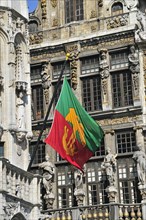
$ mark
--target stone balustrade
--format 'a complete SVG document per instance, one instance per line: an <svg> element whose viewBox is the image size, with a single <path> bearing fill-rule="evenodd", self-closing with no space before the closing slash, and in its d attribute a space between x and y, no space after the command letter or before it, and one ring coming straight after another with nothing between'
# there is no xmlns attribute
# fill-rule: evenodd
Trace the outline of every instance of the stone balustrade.
<svg viewBox="0 0 146 220"><path fill-rule="evenodd" d="M46 213L46 217L40 219L45 220L73 220L77 219L86 220L131 220L141 220L145 219L142 216L142 209L141 204L118 204L114 203L112 204L108 204L93 206L74 207L65 209L57 210L44 211L43 215L45 216Z"/></svg>
<svg viewBox="0 0 146 220"><path fill-rule="evenodd" d="M5 159L0 159L0 189L1 193L6 195L7 197L8 195L10 196L17 199L18 200L24 201L33 204L39 204L40 202L40 178L38 175L34 175L23 170L9 163L9 161Z"/></svg>

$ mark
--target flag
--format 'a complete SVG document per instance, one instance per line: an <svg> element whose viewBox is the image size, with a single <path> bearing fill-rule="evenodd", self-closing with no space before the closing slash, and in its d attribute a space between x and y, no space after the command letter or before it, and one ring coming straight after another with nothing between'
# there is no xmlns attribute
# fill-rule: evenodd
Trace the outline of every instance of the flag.
<svg viewBox="0 0 146 220"><path fill-rule="evenodd" d="M89 158L93 156L95 152L101 144L103 136L103 131L102 129L85 110L81 105L74 94L67 81L65 77L62 88L54 113L54 119L49 133L44 142L48 144L53 148L59 153L61 157L82 171L83 166L89 159Z"/></svg>

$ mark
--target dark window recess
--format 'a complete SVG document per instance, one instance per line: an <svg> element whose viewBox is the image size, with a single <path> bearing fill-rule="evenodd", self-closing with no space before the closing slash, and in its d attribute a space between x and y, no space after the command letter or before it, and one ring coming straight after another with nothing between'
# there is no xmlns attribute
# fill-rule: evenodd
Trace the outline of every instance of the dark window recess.
<svg viewBox="0 0 146 220"><path fill-rule="evenodd" d="M116 15L124 13L123 12L123 7L122 3L118 2L117 2L113 4L112 7L112 15Z"/></svg>
<svg viewBox="0 0 146 220"><path fill-rule="evenodd" d="M32 68L31 66L31 71L30 76L31 74L31 80L40 79L41 79L41 75L42 67L40 66L33 66Z"/></svg>
<svg viewBox="0 0 146 220"><path fill-rule="evenodd" d="M35 21L30 21L29 24L29 30L30 34L32 32L37 32L38 30L38 23Z"/></svg>
<svg viewBox="0 0 146 220"><path fill-rule="evenodd" d="M104 138L103 140L100 146L99 146L97 151L96 151L94 156L104 156L105 155L105 151Z"/></svg>
<svg viewBox="0 0 146 220"><path fill-rule="evenodd" d="M134 148L136 145L136 140L135 133L132 129L131 131L121 131L116 133L116 142L117 150L118 154L125 153L127 153L134 152Z"/></svg>
<svg viewBox="0 0 146 220"><path fill-rule="evenodd" d="M140 192L138 188L138 181L136 168L134 164L134 162L132 158L125 158L123 159L119 159L118 162L118 175L119 191L119 195L120 203L124 204L133 203L140 203L142 198L141 197Z"/></svg>
<svg viewBox="0 0 146 220"><path fill-rule="evenodd" d="M66 23L68 23L74 21L79 21L84 19L83 1L84 0L65 0L65 19Z"/></svg>
<svg viewBox="0 0 146 220"><path fill-rule="evenodd" d="M113 102L113 107L116 108L127 106L129 106L133 105L133 101L132 86L132 80L130 72L123 72L121 73L112 73L111 78L112 76L112 84Z"/></svg>
<svg viewBox="0 0 146 220"><path fill-rule="evenodd" d="M0 142L0 157L3 157L4 155L4 142Z"/></svg>
<svg viewBox="0 0 146 220"><path fill-rule="evenodd" d="M52 64L53 72L52 76L53 80L58 79L60 75L61 71L63 67L64 62L63 64L63 62L58 62L60 63L56 63ZM64 76L66 76L70 78L70 67L69 63L67 63L64 70L63 75Z"/></svg>
<svg viewBox="0 0 146 220"><path fill-rule="evenodd" d="M44 115L44 107L43 94L43 90L42 85L37 85L39 86L33 86L32 89L32 120L38 120L43 119Z"/></svg>
<svg viewBox="0 0 146 220"><path fill-rule="evenodd" d="M85 78L82 78L82 93L83 105L86 111L91 112L91 111L102 110L102 106L101 91L101 79L99 75L95 76Z"/></svg>
<svg viewBox="0 0 146 220"><path fill-rule="evenodd" d="M110 54L110 69L113 70L123 68L128 68L129 64L128 57L128 53L125 49L122 53L122 51L116 52Z"/></svg>
<svg viewBox="0 0 146 220"><path fill-rule="evenodd" d="M33 165L36 164L43 163L41 162L45 161L45 144L44 143L40 143L38 147L38 150L36 152L35 157L33 161ZM29 150L30 156L30 158L33 153L36 146L36 142L34 143L33 141L30 145Z"/></svg>

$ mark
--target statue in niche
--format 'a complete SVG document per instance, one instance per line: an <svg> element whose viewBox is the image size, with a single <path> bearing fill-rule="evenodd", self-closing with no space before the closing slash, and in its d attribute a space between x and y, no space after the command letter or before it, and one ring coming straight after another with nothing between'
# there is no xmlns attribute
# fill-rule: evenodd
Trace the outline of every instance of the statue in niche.
<svg viewBox="0 0 146 220"><path fill-rule="evenodd" d="M48 72L48 65L46 64L45 63L42 67L42 69L41 76L43 89L48 89L50 86L50 76Z"/></svg>
<svg viewBox="0 0 146 220"><path fill-rule="evenodd" d="M100 70L100 74L102 79L107 78L109 75L109 65L107 57L107 49L101 49L100 52L100 60L99 64Z"/></svg>
<svg viewBox="0 0 146 220"><path fill-rule="evenodd" d="M18 91L17 106L17 124L18 130L23 130L25 129L25 125L24 112L25 103L24 102L24 94L21 90L19 93Z"/></svg>
<svg viewBox="0 0 146 220"><path fill-rule="evenodd" d="M132 72L133 73L139 73L140 69L139 64L139 56L137 51L136 50L134 45L130 47L130 53L128 57L130 64L130 69Z"/></svg>
<svg viewBox="0 0 146 220"><path fill-rule="evenodd" d="M46 191L46 194L48 194L52 193L52 184L54 180L55 170L55 168L52 162L49 161L49 157L48 154L46 157L46 161L45 161L38 166L43 169L43 185Z"/></svg>
<svg viewBox="0 0 146 220"><path fill-rule="evenodd" d="M137 17L137 21L136 25L137 27L137 31L135 32L136 36L136 40L138 41L142 40L146 40L146 35L145 26L146 22L145 19L146 13L144 13L140 11L138 11L136 17Z"/></svg>
<svg viewBox="0 0 146 220"><path fill-rule="evenodd" d="M146 183L146 156L145 152L142 151L142 147L141 144L139 144L135 147L135 151L133 155L133 159L136 161L137 169L138 178L139 182L139 185L145 185Z"/></svg>
<svg viewBox="0 0 146 220"><path fill-rule="evenodd" d="M111 149L109 148L107 148L106 153L107 154L104 159L104 160L101 165L102 170L104 170L107 176L109 182L109 186L115 186L115 180L116 164L116 156L118 156L111 153Z"/></svg>

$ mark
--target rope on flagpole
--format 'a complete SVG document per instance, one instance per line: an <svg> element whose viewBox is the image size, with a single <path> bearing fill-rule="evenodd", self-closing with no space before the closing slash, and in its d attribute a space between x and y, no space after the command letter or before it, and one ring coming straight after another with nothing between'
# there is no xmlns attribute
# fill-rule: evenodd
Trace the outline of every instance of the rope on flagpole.
<svg viewBox="0 0 146 220"><path fill-rule="evenodd" d="M43 133L46 127L46 123L51 109L57 93L57 90L60 84L66 64L70 56L70 55L68 52L66 55L66 60L65 60L61 71L56 85L55 88L51 101L50 101L46 115L44 119L43 125L40 131L37 141L36 145L32 154L31 158L27 171L30 171L31 167L37 151L39 146L40 141Z"/></svg>

